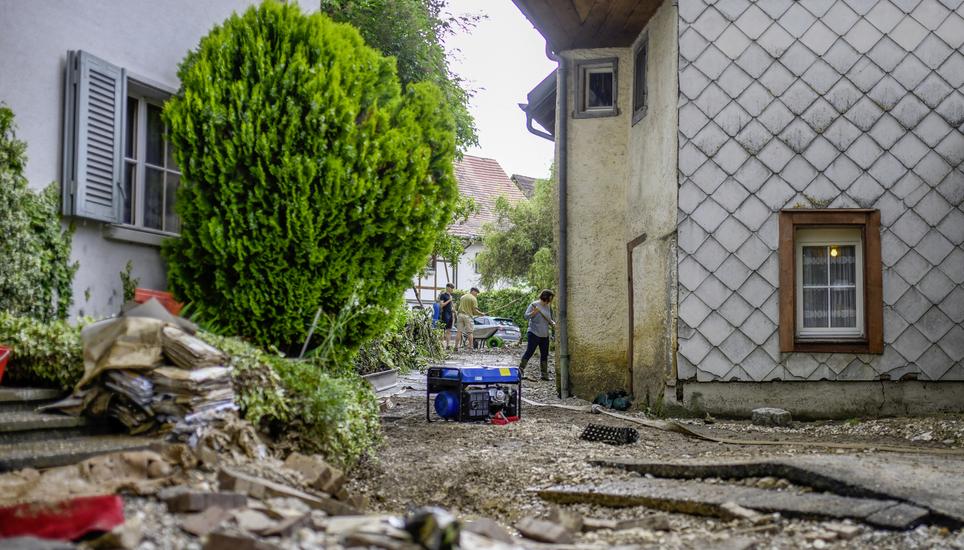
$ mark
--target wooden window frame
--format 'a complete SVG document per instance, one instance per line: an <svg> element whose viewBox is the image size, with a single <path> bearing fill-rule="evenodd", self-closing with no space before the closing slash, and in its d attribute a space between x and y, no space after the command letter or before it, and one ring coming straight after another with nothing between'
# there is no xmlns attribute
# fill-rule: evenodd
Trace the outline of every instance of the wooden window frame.
<svg viewBox="0 0 964 550"><path fill-rule="evenodd" d="M779 256L780 274L779 305L779 328L780 352L883 353L883 319L882 274L880 239L880 211L871 209L784 209L779 212ZM797 337L796 316L796 232L798 228L818 228L822 227L858 227L862 232L864 261L863 270L864 292L863 296L865 328L864 337L857 339L815 341L810 338L803 340Z"/></svg>
<svg viewBox="0 0 964 550"><path fill-rule="evenodd" d="M618 87L619 83L618 76L618 57L580 60L574 62L575 68L574 72L576 84L575 95L575 108L572 115L573 119L611 117L620 115L618 104ZM597 108L589 109L585 108L586 95L585 90L587 83L586 77L587 71L601 68L611 69L612 76L613 94L612 106L608 108Z"/></svg>
<svg viewBox="0 0 964 550"><path fill-rule="evenodd" d="M634 51L633 66L633 108L632 125L636 124L646 116L648 109L649 95L647 79L648 67L648 32L641 39ZM640 68L640 61L642 58L642 68Z"/></svg>

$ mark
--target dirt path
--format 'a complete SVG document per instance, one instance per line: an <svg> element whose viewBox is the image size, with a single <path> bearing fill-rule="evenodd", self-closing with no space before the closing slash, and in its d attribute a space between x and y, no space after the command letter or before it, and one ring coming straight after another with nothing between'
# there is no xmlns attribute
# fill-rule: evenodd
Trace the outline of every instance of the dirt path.
<svg viewBox="0 0 964 550"><path fill-rule="evenodd" d="M375 457L357 470L351 488L370 497L373 510L398 513L427 503L442 506L465 518L490 517L508 526L526 516L545 517L552 508L529 490L557 483L590 483L628 478L634 474L587 465L587 459L604 457L667 460L686 458L743 458L819 452L814 449L725 445L696 440L679 434L640 428L640 442L620 447L582 441L578 437L588 423L626 426L618 419L550 408L523 407L522 421L506 426L445 422L426 423L424 391L411 390L393 398L396 406L387 412L384 424L385 440ZM779 519L773 532L752 531L748 524L677 514L668 514L640 507L617 509L573 504L567 508L589 517L616 518L663 516L668 520L668 530L633 529L621 531L600 531L580 535L576 541L585 543L658 545L666 547L693 547L763 543L763 547L791 548L835 546L857 548L964 548L964 531L949 531L927 526L908 532L890 532L861 527L861 535L846 542L818 536L823 529L821 522ZM743 422L727 422L704 427L724 436L797 438L904 445L925 445L960 447L964 439L964 420L959 416L926 419L797 424L790 429L758 428ZM517 363L519 351L453 356L466 364L511 365ZM525 382L524 396L534 400L559 403L551 382ZM923 441L910 441L917 436L930 433ZM586 404L571 398L569 404Z"/></svg>

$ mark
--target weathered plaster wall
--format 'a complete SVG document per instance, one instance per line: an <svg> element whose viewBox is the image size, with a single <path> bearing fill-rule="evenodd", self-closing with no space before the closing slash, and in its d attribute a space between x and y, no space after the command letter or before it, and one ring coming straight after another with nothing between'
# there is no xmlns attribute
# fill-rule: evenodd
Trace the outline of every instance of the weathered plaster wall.
<svg viewBox="0 0 964 550"><path fill-rule="evenodd" d="M768 0L764 2L679 0L679 170L679 378L699 380L872 380L910 376L925 380L964 380L964 170L964 93L964 7L961 0ZM777 212L780 208L826 203L832 208L861 207L881 210L885 354L879 355L780 353L776 334L778 314Z"/></svg>
<svg viewBox="0 0 964 550"><path fill-rule="evenodd" d="M177 66L188 50L196 46L201 36L232 13L257 2L253 0L166 0L162 5L149 0L86 0L80 3L61 0L0 0L0 93L0 97L15 113L19 138L25 140L29 149L26 175L32 187L40 188L60 179L61 172L64 65L67 51L81 49L138 75L176 89L179 85L176 75ZM118 275L129 259L134 263L133 275L140 278L141 287L166 288L166 278L157 248L105 240L100 223L79 221L73 244L73 259L81 263L74 282L74 314L98 315L115 313L120 305L120 280Z"/></svg>
<svg viewBox="0 0 964 550"><path fill-rule="evenodd" d="M634 390L638 403L651 405L662 398L664 384L676 381L673 369L675 336L676 252L677 150L678 81L677 60L677 8L672 2L664 2L634 45L633 51L643 40L647 41L648 55L646 80L648 93L646 115L629 129L630 180L627 189L627 243L645 233L648 239L633 249L634 311L633 342L633 364Z"/></svg>
<svg viewBox="0 0 964 550"><path fill-rule="evenodd" d="M631 114L631 49L595 49L563 52L564 57L569 60L618 57L617 116L573 120L576 75L574 70L569 72L569 105L557 111L568 114L568 155L569 277L568 281L569 347L571 362L570 385L576 395L591 398L595 392L628 387L627 357L627 280L624 237L627 231L625 197L629 173L628 130Z"/></svg>

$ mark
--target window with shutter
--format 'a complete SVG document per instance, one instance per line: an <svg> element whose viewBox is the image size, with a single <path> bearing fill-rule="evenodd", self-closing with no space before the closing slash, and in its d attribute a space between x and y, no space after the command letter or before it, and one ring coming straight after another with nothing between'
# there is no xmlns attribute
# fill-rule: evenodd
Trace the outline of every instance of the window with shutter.
<svg viewBox="0 0 964 550"><path fill-rule="evenodd" d="M84 51L70 51L67 56L65 100L63 197L64 215L117 223L119 217L122 171L123 115L126 93L126 78L124 70Z"/></svg>

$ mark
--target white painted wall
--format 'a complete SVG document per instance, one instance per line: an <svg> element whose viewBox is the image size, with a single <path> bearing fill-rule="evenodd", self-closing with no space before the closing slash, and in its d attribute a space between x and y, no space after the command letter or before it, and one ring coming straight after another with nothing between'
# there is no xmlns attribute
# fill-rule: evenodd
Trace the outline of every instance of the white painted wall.
<svg viewBox="0 0 964 550"><path fill-rule="evenodd" d="M41 188L53 181L59 181L61 172L64 64L67 50L84 50L137 75L176 89L179 84L176 75L178 63L212 27L234 12L257 2L250 0L166 0L161 3L149 0L86 0L82 2L63 0L0 0L0 97L15 113L19 138L27 142L28 150L27 177L32 188ZM106 240L102 234L102 224L77 220L72 257L81 264L74 282L74 314L107 315L116 312L121 302L119 273L130 259L134 265L133 275L140 278L141 286L159 289L166 288L166 277L157 247L129 244Z"/></svg>

